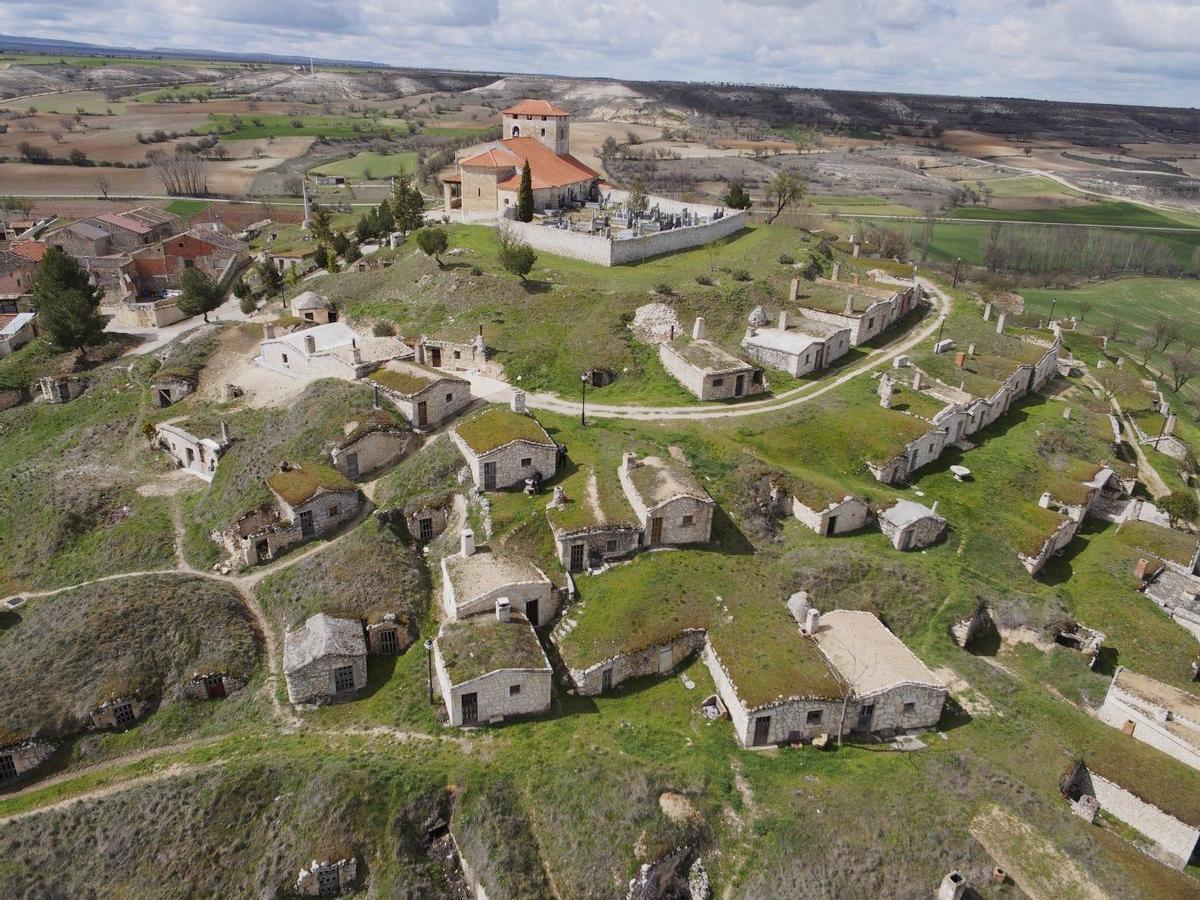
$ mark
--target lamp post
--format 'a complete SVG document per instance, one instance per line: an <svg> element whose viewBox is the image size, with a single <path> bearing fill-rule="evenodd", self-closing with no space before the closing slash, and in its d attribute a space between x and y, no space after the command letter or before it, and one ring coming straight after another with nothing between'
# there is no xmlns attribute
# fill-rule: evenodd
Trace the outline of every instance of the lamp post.
<svg viewBox="0 0 1200 900"><path fill-rule="evenodd" d="M945 321L944 315L939 324L939 329L937 341L935 343L935 347L941 343L943 334Z"/></svg>
<svg viewBox="0 0 1200 900"><path fill-rule="evenodd" d="M428 679L428 699L431 704L433 703L432 664L432 656L431 652L433 647L433 639L426 639L423 644L425 650L427 655Z"/></svg>
<svg viewBox="0 0 1200 900"><path fill-rule="evenodd" d="M581 425L586 427L586 387L588 379L588 374L585 372L580 375L581 381Z"/></svg>
<svg viewBox="0 0 1200 900"><path fill-rule="evenodd" d="M1053 314L1055 305L1057 301L1057 298L1052 298L1052 300L1048 317L1047 324L1048 328L1053 319Z"/></svg>

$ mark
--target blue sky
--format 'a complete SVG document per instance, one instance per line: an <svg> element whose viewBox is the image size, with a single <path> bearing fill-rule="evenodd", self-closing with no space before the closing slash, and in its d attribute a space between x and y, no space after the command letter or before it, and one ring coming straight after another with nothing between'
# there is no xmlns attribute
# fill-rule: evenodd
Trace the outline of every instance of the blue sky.
<svg viewBox="0 0 1200 900"><path fill-rule="evenodd" d="M1200 106L1200 2L1119 2L1112 0L969 0L954 3L931 0L722 0L401 0L333 3L321 0L261 3L253 0L36 0L0 0L0 33L79 40L146 48L155 46L303 54L372 60L396 65L654 79L755 82L831 88Z"/></svg>

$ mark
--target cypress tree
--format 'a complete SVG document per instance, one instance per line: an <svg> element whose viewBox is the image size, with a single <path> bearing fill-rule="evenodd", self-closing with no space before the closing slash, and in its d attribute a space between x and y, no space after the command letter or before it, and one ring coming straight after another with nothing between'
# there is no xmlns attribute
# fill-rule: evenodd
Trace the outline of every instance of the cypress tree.
<svg viewBox="0 0 1200 900"><path fill-rule="evenodd" d="M529 222L533 220L534 205L531 172L527 159L523 165L517 201L517 220L523 222Z"/></svg>

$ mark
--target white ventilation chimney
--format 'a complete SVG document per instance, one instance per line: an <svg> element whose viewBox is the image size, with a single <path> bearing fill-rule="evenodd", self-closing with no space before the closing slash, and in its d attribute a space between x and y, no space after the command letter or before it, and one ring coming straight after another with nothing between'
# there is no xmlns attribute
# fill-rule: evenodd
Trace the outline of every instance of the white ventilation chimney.
<svg viewBox="0 0 1200 900"><path fill-rule="evenodd" d="M510 405L511 411L515 413L522 414L526 414L526 395L524 391L520 390L516 390L511 398Z"/></svg>
<svg viewBox="0 0 1200 900"><path fill-rule="evenodd" d="M275 328L273 323L265 323L263 327L264 339L267 340L275 339Z"/></svg>
<svg viewBox="0 0 1200 900"><path fill-rule="evenodd" d="M226 445L230 443L230 434L227 422L222 420L220 424L221 441L222 445Z"/></svg>
<svg viewBox="0 0 1200 900"><path fill-rule="evenodd" d="M631 452L626 452L623 456L623 463L626 471L633 471L637 466L637 455Z"/></svg>
<svg viewBox="0 0 1200 900"><path fill-rule="evenodd" d="M789 300L792 304L796 303L798 297L799 279L793 278L790 283L789 294Z"/></svg>
<svg viewBox="0 0 1200 900"><path fill-rule="evenodd" d="M311 354L315 353L316 346L314 337L310 335L306 335L304 338L304 347L307 354Z"/></svg>
<svg viewBox="0 0 1200 900"><path fill-rule="evenodd" d="M747 342L754 338L756 334L756 330L754 326L748 326L744 337L742 342Z"/></svg>
<svg viewBox="0 0 1200 900"><path fill-rule="evenodd" d="M847 298L844 310L844 315L852 315L854 311L854 295L850 293Z"/></svg>
<svg viewBox="0 0 1200 900"><path fill-rule="evenodd" d="M839 280L841 266L840 261L835 261L832 266L831 280L835 282Z"/></svg>
<svg viewBox="0 0 1200 900"><path fill-rule="evenodd" d="M930 508L931 515L937 515L937 511L938 507L940 501L935 500Z"/></svg>
<svg viewBox="0 0 1200 900"><path fill-rule="evenodd" d="M786 331L789 325L788 318L789 318L787 310L780 310L778 324L779 330Z"/></svg>
<svg viewBox="0 0 1200 900"><path fill-rule="evenodd" d="M1071 407L1065 407L1063 414L1063 418L1069 420L1071 417Z"/></svg>
<svg viewBox="0 0 1200 900"><path fill-rule="evenodd" d="M706 340L706 323L704 317L697 317L694 323L692 334L692 340Z"/></svg>
<svg viewBox="0 0 1200 900"><path fill-rule="evenodd" d="M974 357L976 350L976 344L971 342L968 346L967 353L968 357Z"/></svg>
<svg viewBox="0 0 1200 900"><path fill-rule="evenodd" d="M1003 334L1006 318L1006 313L1001 312L998 316L997 320L996 331L997 334Z"/></svg>
<svg viewBox="0 0 1200 900"><path fill-rule="evenodd" d="M460 538L460 544L461 556L466 557L473 555L475 551L475 537L473 531L469 528L464 528L461 533Z"/></svg>
<svg viewBox="0 0 1200 900"><path fill-rule="evenodd" d="M918 369L914 369L912 384L913 390L920 390L922 383L922 372Z"/></svg>
<svg viewBox="0 0 1200 900"><path fill-rule="evenodd" d="M498 622L506 623L511 621L511 604L508 598L497 598L495 609L496 618Z"/></svg>
<svg viewBox="0 0 1200 900"><path fill-rule="evenodd" d="M1043 492L1039 500L1039 506L1042 508L1048 509L1051 502L1051 494L1048 492Z"/></svg>
<svg viewBox="0 0 1200 900"><path fill-rule="evenodd" d="M815 635L819 628L820 622L820 612L816 609L811 607L806 611L804 622L802 629L803 634L810 636Z"/></svg>
<svg viewBox="0 0 1200 900"><path fill-rule="evenodd" d="M983 316L984 321L990 321L991 317L992 309L992 303L988 302L985 306Z"/></svg>

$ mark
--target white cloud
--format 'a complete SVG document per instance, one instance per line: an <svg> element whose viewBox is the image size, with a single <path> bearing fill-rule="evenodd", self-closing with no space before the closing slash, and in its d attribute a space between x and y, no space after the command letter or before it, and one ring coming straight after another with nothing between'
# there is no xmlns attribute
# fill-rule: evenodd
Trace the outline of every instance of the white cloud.
<svg viewBox="0 0 1200 900"><path fill-rule="evenodd" d="M134 46L301 53L368 60L405 66L609 76L630 79L676 79L796 84L800 86L936 93L960 93L1193 106L1200 67L1192 42L1200 30L1200 4L1192 0L758 0L435 0L329 4L319 0L265 3L254 0L167 0L155 4L133 0L4 0L0 5L0 32Z"/></svg>

